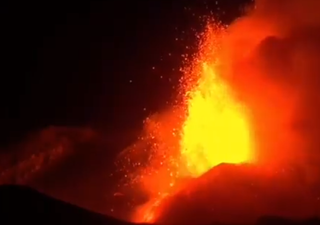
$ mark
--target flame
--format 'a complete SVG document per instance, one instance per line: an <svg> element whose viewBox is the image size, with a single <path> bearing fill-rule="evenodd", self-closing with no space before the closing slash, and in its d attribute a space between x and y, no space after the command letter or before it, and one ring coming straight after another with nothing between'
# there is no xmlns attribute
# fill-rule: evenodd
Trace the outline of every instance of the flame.
<svg viewBox="0 0 320 225"><path fill-rule="evenodd" d="M139 184L149 197L149 201L137 207L132 217L132 221L153 223L161 213L161 205L165 198L178 192L189 179L198 177L220 163L242 163L254 161L253 146L248 109L239 101L229 85L219 72L219 44L225 29L211 22L206 28L203 34L199 36L199 51L194 59L184 70L184 75L181 81L181 86L183 101L167 113L159 114L145 120L145 134L140 138L140 142L130 148L126 161L134 162L137 167L126 169L131 178L131 183ZM149 156L146 162L141 162L137 153L143 149Z"/></svg>

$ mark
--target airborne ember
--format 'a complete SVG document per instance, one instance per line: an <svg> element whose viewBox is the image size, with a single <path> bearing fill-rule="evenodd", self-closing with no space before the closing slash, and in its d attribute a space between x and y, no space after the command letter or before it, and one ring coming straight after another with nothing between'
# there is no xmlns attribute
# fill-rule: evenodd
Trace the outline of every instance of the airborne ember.
<svg viewBox="0 0 320 225"><path fill-rule="evenodd" d="M209 22L198 39L198 52L183 70L184 75L181 81L181 95L183 100L171 109L146 119L144 133L136 144L120 154L121 167L126 170L125 186L142 192L147 198L136 204L131 220L139 222L191 222L192 216L188 214L189 210L199 210L200 214L195 221L210 222L214 219L219 219L223 222L252 222L262 215L279 215L297 218L318 215L319 207L319 154L319 117L318 110L319 58L317 51L319 47L319 18L314 10L320 8L319 1L285 0L257 0L254 7L228 27L221 26L219 23ZM177 217L173 210L180 211L180 220L172 217ZM234 164L228 165L217 166L223 163ZM203 219L206 213L207 219Z"/></svg>
<svg viewBox="0 0 320 225"><path fill-rule="evenodd" d="M127 171L132 183L138 183L149 196L149 200L141 206L137 207L132 219L137 222L155 222L157 218L157 212L162 200L178 191L189 179L199 177L213 167L223 163L241 163L254 162L254 143L251 132L249 112L245 105L239 100L226 81L219 73L219 43L225 32L225 27L209 22L204 32L199 37L199 52L184 70L184 76L181 80L181 92L183 101L168 112L148 118L145 122L145 133L137 144L126 150L126 157L130 162L145 166L131 172ZM141 162L141 158L134 158L138 154L143 155L142 151L147 151L149 156L146 162Z"/></svg>

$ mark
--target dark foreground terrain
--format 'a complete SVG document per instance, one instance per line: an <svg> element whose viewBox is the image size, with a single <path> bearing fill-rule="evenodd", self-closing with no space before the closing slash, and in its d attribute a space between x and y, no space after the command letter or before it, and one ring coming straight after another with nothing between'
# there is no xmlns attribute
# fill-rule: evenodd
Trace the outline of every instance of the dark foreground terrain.
<svg viewBox="0 0 320 225"><path fill-rule="evenodd" d="M32 189L24 186L5 185L0 187L0 224L21 224L46 225L58 225L85 224L92 225L96 224L98 225L107 224L123 225L130 224L97 213L91 212L76 206L51 198Z"/></svg>
<svg viewBox="0 0 320 225"><path fill-rule="evenodd" d="M107 224L112 225L129 225L130 223L118 220L101 214L95 213L61 201L52 198L40 193L37 191L24 186L5 185L0 187L0 224L18 224L47 225L70 225L74 224L93 225ZM260 218L256 223L258 225L270 225L274 224L281 225L307 225L320 224L320 220L317 218L310 218L309 220L299 221L293 221L283 218L268 216Z"/></svg>

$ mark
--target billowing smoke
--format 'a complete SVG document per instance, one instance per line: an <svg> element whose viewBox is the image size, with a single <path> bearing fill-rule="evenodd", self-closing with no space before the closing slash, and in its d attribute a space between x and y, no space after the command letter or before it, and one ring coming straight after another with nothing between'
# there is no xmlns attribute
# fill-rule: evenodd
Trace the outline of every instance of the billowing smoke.
<svg viewBox="0 0 320 225"><path fill-rule="evenodd" d="M316 0L257 0L254 5L245 15L234 22L230 27L222 49L226 66L222 68L224 74L234 83L234 87L238 89L239 98L243 98L252 109L252 121L256 124L255 131L257 140L258 158L261 162L272 163L294 162L309 166L317 164L320 158L320 141L318 137L320 133L320 96L318 90L320 86L320 13L320 2Z"/></svg>

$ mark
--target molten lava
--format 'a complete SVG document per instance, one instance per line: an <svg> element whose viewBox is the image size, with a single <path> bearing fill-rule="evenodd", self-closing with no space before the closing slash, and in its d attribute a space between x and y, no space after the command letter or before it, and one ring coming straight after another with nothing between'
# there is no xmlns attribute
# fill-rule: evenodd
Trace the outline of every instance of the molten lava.
<svg viewBox="0 0 320 225"><path fill-rule="evenodd" d="M148 118L145 124L145 133L137 144L130 148L126 160L135 163L134 169L127 169L132 183L138 184L148 196L149 200L145 203L136 208L132 220L136 222L155 222L160 213L161 203L167 196L173 195L181 189L189 180L200 176L212 168L222 163L232 163L236 164L250 162L254 159L253 148L253 141L251 135L249 116L247 108L239 101L226 80L219 73L219 46L220 40L223 36L224 29L214 24L209 24L203 34L199 36L199 51L192 62L187 65L181 82L183 101L168 113ZM148 152L147 163L135 158L140 151Z"/></svg>
<svg viewBox="0 0 320 225"><path fill-rule="evenodd" d="M250 126L246 109L236 98L230 87L227 83L219 74L217 68L219 65L219 59L217 55L218 48L217 43L218 38L217 29L211 25L207 27L200 50L200 53L196 60L191 76L197 76L197 82L191 91L188 92L187 99L187 115L182 129L181 148L181 153L184 159L189 173L193 176L197 176L201 175L213 167L221 163L243 163L252 160L253 153L252 150L252 140L250 134Z"/></svg>

